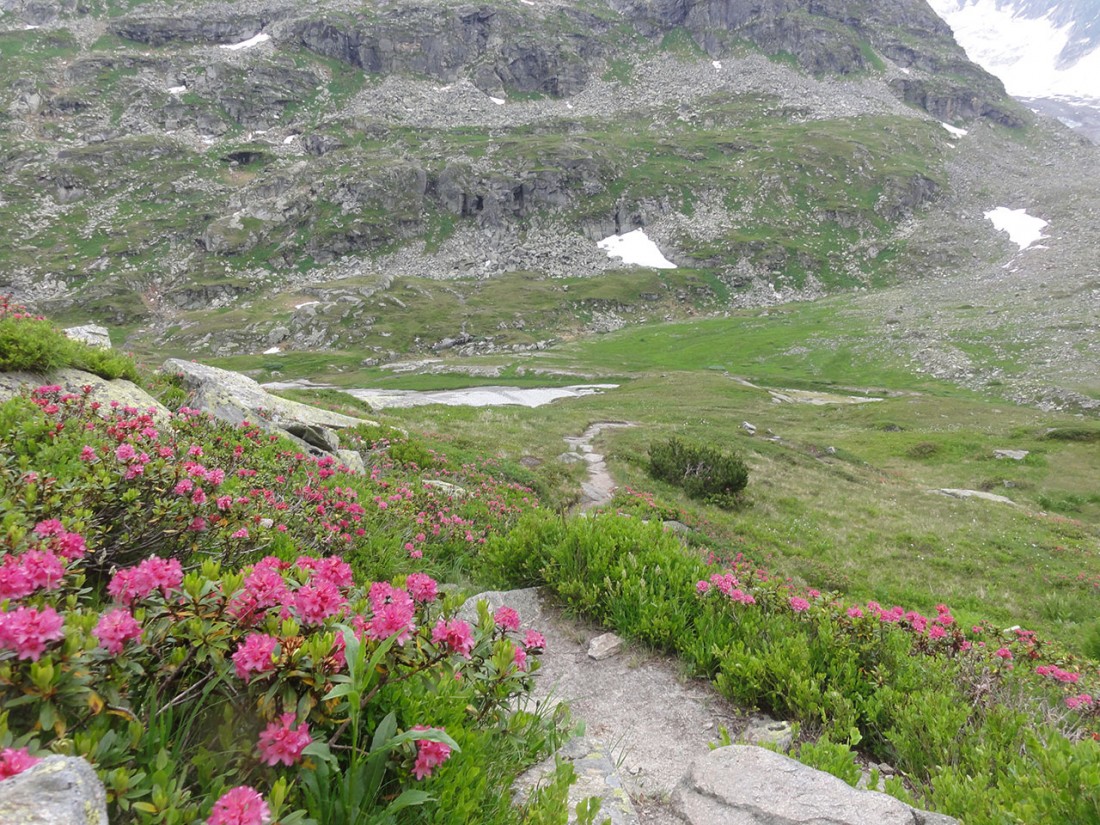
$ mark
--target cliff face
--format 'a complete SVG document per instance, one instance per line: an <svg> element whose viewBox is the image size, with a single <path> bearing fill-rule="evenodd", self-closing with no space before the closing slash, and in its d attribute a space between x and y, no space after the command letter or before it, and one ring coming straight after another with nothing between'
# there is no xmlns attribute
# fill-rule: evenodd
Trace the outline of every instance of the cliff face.
<svg viewBox="0 0 1100 825"><path fill-rule="evenodd" d="M905 238L932 202L950 196L947 134L936 121L1022 131L1029 116L1007 99L998 81L967 61L946 27L923 2L668 0L584 0L530 3L326 3L246 2L177 6L106 0L80 4L4 0L0 46L11 83L0 91L0 215L11 230L0 242L0 285L49 309L143 329L137 339L221 354L246 352L270 338L301 347L363 347L392 358L390 346L374 337L379 313L372 296L404 278L482 279L520 273L544 277L596 276L618 266L594 246L604 236L644 227L681 269L698 273L702 284L671 285L661 313L684 311L681 295L704 295L707 309L813 295L919 275Z"/></svg>

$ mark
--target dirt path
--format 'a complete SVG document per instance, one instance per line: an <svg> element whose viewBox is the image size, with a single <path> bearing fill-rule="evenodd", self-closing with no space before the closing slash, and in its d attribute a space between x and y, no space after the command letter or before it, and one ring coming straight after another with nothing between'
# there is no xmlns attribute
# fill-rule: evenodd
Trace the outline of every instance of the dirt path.
<svg viewBox="0 0 1100 825"><path fill-rule="evenodd" d="M563 439L571 448L569 455L579 458L587 464L587 480L582 483L582 497L576 509L580 512L585 512L608 503L613 495L616 485L609 472L603 455L595 452L592 443L599 434L607 429L625 428L637 426L630 422L605 422L592 423L580 436L568 436Z"/></svg>

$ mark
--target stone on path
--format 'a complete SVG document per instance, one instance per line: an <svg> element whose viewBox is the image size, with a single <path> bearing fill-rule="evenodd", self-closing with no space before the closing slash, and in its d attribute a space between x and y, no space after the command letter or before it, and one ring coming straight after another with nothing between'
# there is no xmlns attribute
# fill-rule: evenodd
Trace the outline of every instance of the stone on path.
<svg viewBox="0 0 1100 825"><path fill-rule="evenodd" d="M591 639L587 649L587 655L594 660L599 661L612 657L621 651L623 644L623 640L615 634L608 632Z"/></svg>
<svg viewBox="0 0 1100 825"><path fill-rule="evenodd" d="M760 715L751 721L739 738L749 745L769 746L782 751L788 750L793 742L793 729L790 722L776 720L764 714Z"/></svg>
<svg viewBox="0 0 1100 825"><path fill-rule="evenodd" d="M0 822L15 825L107 825L106 793L91 764L79 757L50 756L28 770L0 782Z"/></svg>
<svg viewBox="0 0 1100 825"><path fill-rule="evenodd" d="M950 825L958 822L950 817L918 811L892 797L878 792L857 790L836 777L809 767L790 758L766 749L751 746L731 745L716 749L695 760L673 795L673 807L686 825Z"/></svg>
<svg viewBox="0 0 1100 825"><path fill-rule="evenodd" d="M539 784L547 784L553 777L557 759L571 763L576 775L576 782L570 787L567 800L570 825L577 821L575 810L578 803L590 797L599 798L601 805L595 821L601 824L610 819L611 825L638 825L639 819L629 796L623 786L612 754L604 743L591 737L583 736L572 740L551 757L530 769L518 778L513 788L519 802L526 802L533 788Z"/></svg>

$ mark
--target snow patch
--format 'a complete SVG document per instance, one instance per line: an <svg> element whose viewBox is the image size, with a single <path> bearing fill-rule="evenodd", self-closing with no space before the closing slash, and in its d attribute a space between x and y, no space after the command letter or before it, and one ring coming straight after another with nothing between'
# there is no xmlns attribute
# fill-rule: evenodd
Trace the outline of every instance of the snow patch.
<svg viewBox="0 0 1100 825"><path fill-rule="evenodd" d="M283 145L289 145L297 139L298 135L290 135L285 137L283 141Z"/></svg>
<svg viewBox="0 0 1100 825"><path fill-rule="evenodd" d="M956 137L962 137L968 135L968 130L962 129L954 126L945 122L941 122L940 125L952 135Z"/></svg>
<svg viewBox="0 0 1100 825"><path fill-rule="evenodd" d="M28 24L24 26L24 30L26 31L37 30L41 28L41 27L37 25Z"/></svg>
<svg viewBox="0 0 1100 825"><path fill-rule="evenodd" d="M503 99L491 96L489 98L494 104L499 105L504 105L506 101Z"/></svg>
<svg viewBox="0 0 1100 825"><path fill-rule="evenodd" d="M279 354L281 351L280 347L275 346L265 350L264 350L262 354L266 355Z"/></svg>
<svg viewBox="0 0 1100 825"><path fill-rule="evenodd" d="M715 69L720 70L722 69L722 65L721 61L717 60L713 60L712 64Z"/></svg>
<svg viewBox="0 0 1100 825"><path fill-rule="evenodd" d="M344 391L353 396L368 403L375 409L388 408L405 408L433 404L480 407L508 405L530 407L538 407L559 399L577 398L600 393L618 386L614 384L593 384L552 388L482 387L445 391L405 391L395 390L349 389Z"/></svg>
<svg viewBox="0 0 1100 825"><path fill-rule="evenodd" d="M295 305L295 310L300 309L307 306L316 305L320 304L320 301L309 301L301 303Z"/></svg>
<svg viewBox="0 0 1100 825"><path fill-rule="evenodd" d="M233 44L224 44L219 47L221 48L234 51L247 49L268 41L272 38L269 34L259 33L247 40Z"/></svg>
<svg viewBox="0 0 1100 825"><path fill-rule="evenodd" d="M187 91L187 88L184 84L179 86L175 86L167 88L167 92L172 95L181 95Z"/></svg>
<svg viewBox="0 0 1100 825"><path fill-rule="evenodd" d="M1010 240L1018 245L1020 250L1024 250L1044 237L1041 230L1050 224L1046 221L1040 218L1028 215L1025 209L1011 209L1004 207L998 207L984 213L985 217L993 223L996 230L1006 232L1009 236Z"/></svg>
<svg viewBox="0 0 1100 825"><path fill-rule="evenodd" d="M1001 79L1010 95L1028 98L1057 97L1073 97L1100 100L1100 48L1085 55L1071 65L1062 67L1061 54L1068 44L1071 25L1059 29L1049 17L1050 13L1039 18L1024 17L1016 4L995 0L929 0L933 9L952 29L957 40L969 58Z"/></svg>
<svg viewBox="0 0 1100 825"><path fill-rule="evenodd" d="M904 67L900 67L900 71L904 74L909 75L911 72L910 68Z"/></svg>
<svg viewBox="0 0 1100 825"><path fill-rule="evenodd" d="M613 258L617 257L622 259L622 263L661 269L676 269L676 265L664 257L657 245L647 236L642 228L620 235L612 235L596 243L599 248L606 251L608 256Z"/></svg>

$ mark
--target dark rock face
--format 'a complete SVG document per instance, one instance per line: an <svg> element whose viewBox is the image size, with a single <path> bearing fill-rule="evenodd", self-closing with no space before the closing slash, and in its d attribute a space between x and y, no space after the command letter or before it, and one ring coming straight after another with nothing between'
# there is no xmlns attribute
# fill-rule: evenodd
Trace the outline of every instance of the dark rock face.
<svg viewBox="0 0 1100 825"><path fill-rule="evenodd" d="M487 91L506 89L560 96L571 95L583 89L589 72L587 61L602 51L591 35L564 39L554 36L541 36L530 32L530 21L515 11L484 6L458 9L405 8L368 20L309 19L295 21L287 26L285 36L312 51L376 74L409 73L427 75L443 82L454 82L464 71L478 63L473 74L475 84Z"/></svg>

